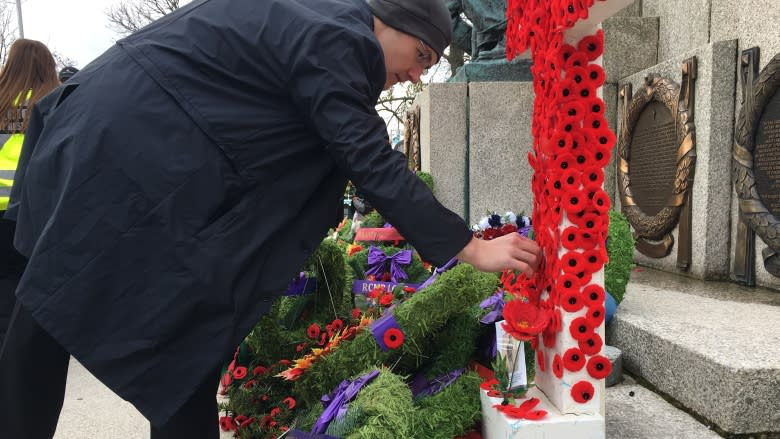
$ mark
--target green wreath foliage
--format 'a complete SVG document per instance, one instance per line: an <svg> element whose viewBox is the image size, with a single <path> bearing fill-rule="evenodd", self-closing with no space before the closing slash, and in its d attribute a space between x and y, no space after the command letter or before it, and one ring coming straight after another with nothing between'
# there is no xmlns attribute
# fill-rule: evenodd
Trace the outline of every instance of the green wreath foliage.
<svg viewBox="0 0 780 439"><path fill-rule="evenodd" d="M605 288L615 299L617 303L621 302L625 293L625 289L630 278L631 270L634 266L633 261L633 253L635 242L631 233L629 224L624 215L614 210L610 210L609 213L610 220L608 234L607 249L609 260L605 267Z"/></svg>

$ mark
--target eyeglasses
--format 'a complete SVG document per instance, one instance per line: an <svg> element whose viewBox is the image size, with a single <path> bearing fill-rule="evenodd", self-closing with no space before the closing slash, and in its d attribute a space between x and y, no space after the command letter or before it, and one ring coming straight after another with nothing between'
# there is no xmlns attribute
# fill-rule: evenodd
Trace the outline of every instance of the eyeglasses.
<svg viewBox="0 0 780 439"><path fill-rule="evenodd" d="M423 70L423 75L427 74L429 69L433 66L433 53L432 49L428 48L422 40L418 39L417 54L417 62Z"/></svg>

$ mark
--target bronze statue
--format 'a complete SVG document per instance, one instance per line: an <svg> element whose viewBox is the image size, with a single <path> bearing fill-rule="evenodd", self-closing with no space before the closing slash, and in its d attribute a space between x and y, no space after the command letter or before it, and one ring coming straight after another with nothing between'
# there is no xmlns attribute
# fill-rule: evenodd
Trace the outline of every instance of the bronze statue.
<svg viewBox="0 0 780 439"><path fill-rule="evenodd" d="M453 29L453 44L459 47L465 52L471 54L472 60L491 60L505 58L507 18L506 20L506 0L448 0L448 8L451 14ZM461 14L465 16L471 24L464 20Z"/></svg>

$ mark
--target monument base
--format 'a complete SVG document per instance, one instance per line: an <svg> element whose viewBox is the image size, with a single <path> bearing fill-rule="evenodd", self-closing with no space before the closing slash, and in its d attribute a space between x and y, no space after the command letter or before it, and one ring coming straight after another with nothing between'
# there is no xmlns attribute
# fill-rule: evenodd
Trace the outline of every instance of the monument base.
<svg viewBox="0 0 780 439"><path fill-rule="evenodd" d="M538 439L561 438L596 439L604 439L606 435L605 418L601 415L586 415L562 414L557 409L537 387L531 387L526 396L540 398L540 403L533 409L548 411L547 416L540 420L534 421L509 418L495 409L493 405L502 403L502 398L489 397L486 390L481 390L482 428L483 439Z"/></svg>
<svg viewBox="0 0 780 439"><path fill-rule="evenodd" d="M459 68L456 73L448 82L457 82L461 83L476 82L505 82L509 81L520 82L529 82L533 80L530 70L531 62L529 59L519 59L512 62L508 62L504 59L499 59L495 60L487 60L473 61L466 64Z"/></svg>

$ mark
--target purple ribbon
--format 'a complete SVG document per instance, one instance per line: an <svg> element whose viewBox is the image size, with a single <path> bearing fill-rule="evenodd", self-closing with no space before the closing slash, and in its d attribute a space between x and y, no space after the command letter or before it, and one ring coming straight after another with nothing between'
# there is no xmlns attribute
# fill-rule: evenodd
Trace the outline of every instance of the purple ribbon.
<svg viewBox="0 0 780 439"><path fill-rule="evenodd" d="M322 434L326 431L331 421L337 418L344 416L348 409L348 404L359 392L363 387L379 375L379 371L375 370L352 381L346 380L342 381L334 391L328 395L323 395L321 400L325 409L320 416L312 429L312 433Z"/></svg>
<svg viewBox="0 0 780 439"><path fill-rule="evenodd" d="M377 278L381 278L385 271L385 263L389 260L390 264L391 282L397 282L409 278L400 265L409 265L412 260L412 250L401 250L389 258L381 249L374 246L370 246L368 254L368 268L365 275L373 275Z"/></svg>
<svg viewBox="0 0 780 439"><path fill-rule="evenodd" d="M465 372L465 368L461 368L433 379L429 381L421 374L416 375L410 386L414 397L432 396L440 392L449 386L461 375Z"/></svg>
<svg viewBox="0 0 780 439"><path fill-rule="evenodd" d="M418 291L423 289L431 285L441 273L445 272L455 266L458 262L457 258L452 258L446 263L441 267L437 268L431 276L424 282L419 286Z"/></svg>
<svg viewBox="0 0 780 439"><path fill-rule="evenodd" d="M529 237L529 233L532 229L532 227L531 226L527 226L519 229L518 232L521 236L523 236L527 238Z"/></svg>
<svg viewBox="0 0 780 439"><path fill-rule="evenodd" d="M384 223L383 228L392 228L393 226L389 223L385 222L387 223Z"/></svg>
<svg viewBox="0 0 780 439"><path fill-rule="evenodd" d="M480 303L480 308L485 309L492 308L490 312L480 319L480 322L484 324L492 324L501 320L503 320L503 310L505 303L503 297L504 292L500 290L495 293Z"/></svg>
<svg viewBox="0 0 780 439"><path fill-rule="evenodd" d="M370 327L372 335L375 339L381 350L385 352L389 350L384 341L384 335L386 331L392 328L395 328L402 331L398 323L393 314L392 309L389 308L385 311L383 316L372 323Z"/></svg>
<svg viewBox="0 0 780 439"><path fill-rule="evenodd" d="M284 436L287 439L340 439L336 437L328 435L312 433L304 432L296 429L294 430L290 430L289 433Z"/></svg>
<svg viewBox="0 0 780 439"><path fill-rule="evenodd" d="M307 278L304 272L300 272L299 277L290 282L287 289L284 294L284 296L299 296L307 294L312 292L316 289L317 283L315 278Z"/></svg>
<svg viewBox="0 0 780 439"><path fill-rule="evenodd" d="M356 294L366 295L375 288L383 285L388 292L392 292L395 287L399 285L398 283L390 282L375 281L361 280L354 280L353 285L352 292ZM417 284L408 283L404 283L405 286L413 287L417 290L418 289Z"/></svg>
<svg viewBox="0 0 780 439"><path fill-rule="evenodd" d="M503 310L505 303L503 297L503 291L500 290L495 293L480 303L480 307L483 309L493 308L490 312L480 319L481 324L494 324L499 321L503 320ZM495 358L497 351L497 340L495 330L492 330L484 341L484 343L482 352L490 358Z"/></svg>

